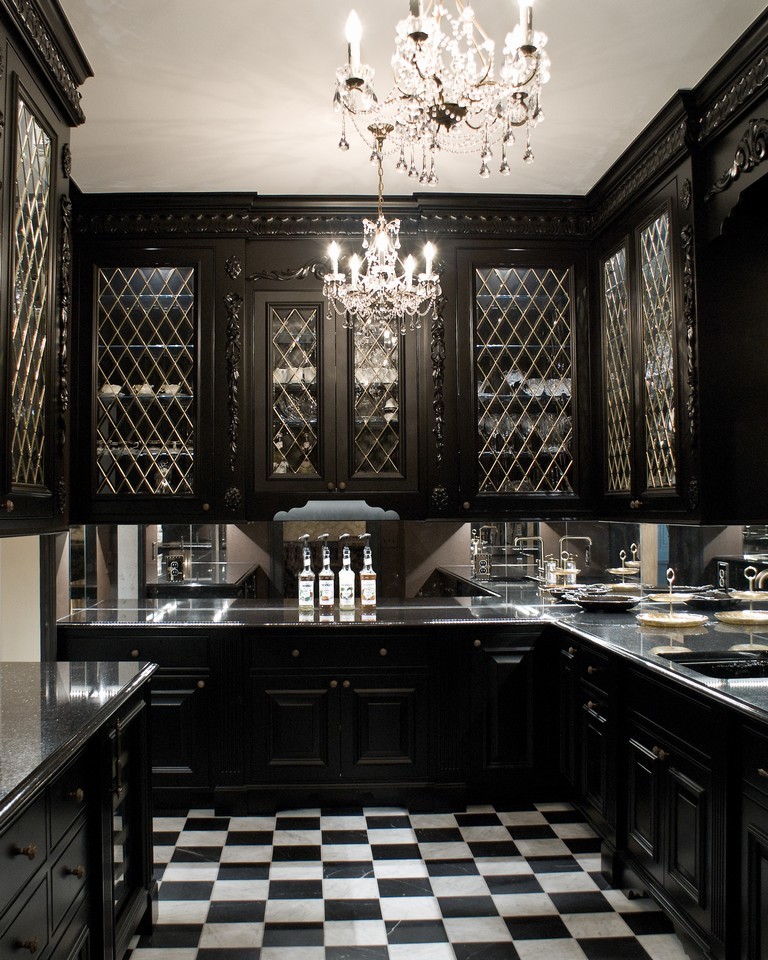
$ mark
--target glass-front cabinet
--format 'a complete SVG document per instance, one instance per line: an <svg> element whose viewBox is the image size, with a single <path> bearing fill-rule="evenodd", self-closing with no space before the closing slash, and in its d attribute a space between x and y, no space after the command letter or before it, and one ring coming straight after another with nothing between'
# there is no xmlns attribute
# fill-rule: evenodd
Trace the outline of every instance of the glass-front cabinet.
<svg viewBox="0 0 768 960"><path fill-rule="evenodd" d="M647 512L672 506L679 500L680 476L680 449L678 431L680 400L678 325L675 320L678 298L674 265L675 248L671 201L667 197L648 208L631 231L616 238L599 260L602 331L602 365L603 483L605 503L614 510Z"/></svg>
<svg viewBox="0 0 768 960"><path fill-rule="evenodd" d="M497 502L504 511L529 510L532 503L548 504L547 509L556 509L559 501L573 505L580 495L577 440L580 411L576 389L578 364L576 339L577 283L581 276L581 264L567 258L521 253L491 260L466 257L463 270L465 287L459 298L469 300L471 323L467 332L470 341L458 350L461 381L471 396L472 414L460 418L463 509L481 509Z"/></svg>
<svg viewBox="0 0 768 960"><path fill-rule="evenodd" d="M417 379L414 367L418 350L418 331L401 337L396 319L363 329L345 328L341 320L332 314L320 294L283 291L253 293L253 380L257 389L254 426L254 500L266 505L267 514L319 498L366 499L372 506L380 496L387 507L404 509L417 491Z"/></svg>
<svg viewBox="0 0 768 960"><path fill-rule="evenodd" d="M96 262L91 269L93 316L93 378L90 392L93 414L90 510L110 515L120 511L122 505L142 503L145 510L163 512L205 513L209 508L211 483L210 452L210 364L201 365L203 291L209 281L210 266L205 252L177 250L167 257L157 250L140 255L125 254L114 260Z"/></svg>

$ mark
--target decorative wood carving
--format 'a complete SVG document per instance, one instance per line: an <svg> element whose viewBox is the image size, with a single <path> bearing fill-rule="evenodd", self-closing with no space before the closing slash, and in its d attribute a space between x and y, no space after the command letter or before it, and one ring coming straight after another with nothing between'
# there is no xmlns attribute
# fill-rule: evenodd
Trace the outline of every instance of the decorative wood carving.
<svg viewBox="0 0 768 960"><path fill-rule="evenodd" d="M328 257L319 257L311 259L298 268L287 268L281 271L274 270L270 271L259 271L245 278L250 282L261 280L266 280L282 282L306 279L310 275L321 281L330 270L331 265Z"/></svg>
<svg viewBox="0 0 768 960"><path fill-rule="evenodd" d="M436 314L432 321L431 330L431 353L433 392L433 399L435 450L436 464L439 472L442 468L444 441L445 398L444 394L445 380L445 360L446 356L445 339L445 326L444 311L446 304L446 299L442 296L438 301Z"/></svg>
<svg viewBox="0 0 768 960"><path fill-rule="evenodd" d="M451 213L443 214L431 212L421 217L420 230L424 233L433 236L443 234L455 235L506 236L561 237L585 237L590 235L592 225L589 216L566 213L536 214L462 213Z"/></svg>
<svg viewBox="0 0 768 960"><path fill-rule="evenodd" d="M224 501L227 508L233 511L237 511L242 504L243 500L242 492L239 488L232 486L225 491Z"/></svg>
<svg viewBox="0 0 768 960"><path fill-rule="evenodd" d="M72 158L71 147L69 143L65 143L62 148L61 160L63 173L66 178L71 178Z"/></svg>
<svg viewBox="0 0 768 960"><path fill-rule="evenodd" d="M691 181L686 177L682 182L680 189L680 200L683 210L687 211L690 207L692 199L692 186Z"/></svg>
<svg viewBox="0 0 768 960"><path fill-rule="evenodd" d="M58 292L58 439L60 450L63 454L66 444L67 422L67 413L69 405L68 368L68 343L72 282L72 204L68 195L63 195L60 202L61 224L61 232Z"/></svg>
<svg viewBox="0 0 768 960"><path fill-rule="evenodd" d="M690 510L694 511L698 508L700 500L700 491L699 482L696 476L692 476L689 481L688 488L688 503Z"/></svg>
<svg viewBox="0 0 768 960"><path fill-rule="evenodd" d="M231 280L235 280L239 277L242 271L242 265L240 259L236 256L232 256L227 259L225 266L226 271Z"/></svg>
<svg viewBox="0 0 768 960"><path fill-rule="evenodd" d="M688 394L687 408L691 443L694 448L697 442L698 428L698 398L696 310L694 264L694 233L692 225L687 225L681 229L681 240L683 255L683 313L686 329L687 374Z"/></svg>
<svg viewBox="0 0 768 960"><path fill-rule="evenodd" d="M768 119L758 118L751 121L737 146L732 165L707 191L704 196L704 203L710 201L712 197L726 190L744 173L748 173L765 160L768 155Z"/></svg>
<svg viewBox="0 0 768 960"><path fill-rule="evenodd" d="M698 141L703 142L734 113L744 104L754 97L768 81L768 58L762 56L754 63L740 76L736 78L727 91L723 94L704 112L699 121Z"/></svg>
<svg viewBox="0 0 768 960"><path fill-rule="evenodd" d="M57 481L56 488L56 496L57 504L60 516L64 516L67 508L68 494L68 489L66 481L64 477L60 476Z"/></svg>
<svg viewBox="0 0 768 960"><path fill-rule="evenodd" d="M243 302L242 297L236 293L227 293L224 298L227 314L226 343L226 354L229 426L228 430L230 450L230 468L234 473L237 459L239 436L239 387L241 348L241 334L240 313Z"/></svg>
<svg viewBox="0 0 768 960"><path fill-rule="evenodd" d="M69 106L73 117L78 124L86 121L80 102L80 95L75 82L64 63L57 46L37 12L31 0L6 0L6 5L12 9L25 33L28 41L38 52L52 79L56 84L60 93Z"/></svg>
<svg viewBox="0 0 768 960"><path fill-rule="evenodd" d="M432 489L431 496L432 507L435 512L441 512L447 509L449 500L446 487L442 484L438 484Z"/></svg>

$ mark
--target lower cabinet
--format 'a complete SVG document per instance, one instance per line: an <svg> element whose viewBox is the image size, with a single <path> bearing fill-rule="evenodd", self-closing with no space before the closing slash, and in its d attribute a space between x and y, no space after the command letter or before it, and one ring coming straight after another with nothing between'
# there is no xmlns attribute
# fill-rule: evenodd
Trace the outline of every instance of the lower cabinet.
<svg viewBox="0 0 768 960"><path fill-rule="evenodd" d="M746 724L742 731L742 759L741 764L742 786L741 833L741 950L739 956L744 960L768 960L768 726L756 727Z"/></svg>

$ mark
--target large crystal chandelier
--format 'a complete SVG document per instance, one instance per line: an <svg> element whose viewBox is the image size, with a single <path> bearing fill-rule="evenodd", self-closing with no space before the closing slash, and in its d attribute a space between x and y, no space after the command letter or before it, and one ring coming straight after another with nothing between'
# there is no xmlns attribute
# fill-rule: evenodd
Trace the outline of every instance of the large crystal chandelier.
<svg viewBox="0 0 768 960"><path fill-rule="evenodd" d="M510 170L507 154L519 133L524 133L523 161L532 162L531 131L543 118L540 101L542 84L549 80L550 59L544 49L547 37L533 28L532 0L519 0L520 20L506 37L500 69L495 77L494 43L477 23L472 8L461 0L454 0L455 14L438 0L410 0L410 15L397 24L392 66L395 84L383 99L378 99L373 87L374 69L360 60L361 23L353 10L347 23L348 63L337 70L334 108L342 113L341 149L347 150L346 120L349 116L361 137L375 149L368 130L387 123L394 128L387 141L399 152L397 169L427 184L436 185L435 156L441 150L451 153L479 153L481 177L489 178L493 146L501 144L499 173L506 175Z"/></svg>
<svg viewBox="0 0 768 960"><path fill-rule="evenodd" d="M422 318L429 314L436 317L437 299L441 293L439 277L433 270L435 250L430 242L424 246L425 270L418 273L416 259L410 253L402 262L400 258L399 219L387 221L383 214L383 151L385 139L394 129L389 125L373 125L369 131L375 142L374 155L378 168L378 201L376 222L364 218L363 255L354 254L349 257L349 277L339 271L340 247L334 240L329 248L332 270L324 278L323 292L333 310L344 317L344 328L364 328L372 324L388 325L396 319L403 335L407 329L419 329Z"/></svg>

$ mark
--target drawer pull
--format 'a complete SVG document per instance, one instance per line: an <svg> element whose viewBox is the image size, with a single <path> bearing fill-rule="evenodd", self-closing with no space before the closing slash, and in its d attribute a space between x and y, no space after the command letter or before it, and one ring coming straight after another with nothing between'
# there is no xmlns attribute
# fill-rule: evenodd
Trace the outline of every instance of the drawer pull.
<svg viewBox="0 0 768 960"><path fill-rule="evenodd" d="M15 945L17 949L24 949L33 954L37 952L39 944L39 940L34 936L23 941L16 941Z"/></svg>
<svg viewBox="0 0 768 960"><path fill-rule="evenodd" d="M591 665L587 667L587 672L589 675L593 675L598 672L598 668L595 667Z"/></svg>
<svg viewBox="0 0 768 960"><path fill-rule="evenodd" d="M292 657L297 658L300 656L300 650L298 649L293 649L291 652Z"/></svg>
<svg viewBox="0 0 768 960"><path fill-rule="evenodd" d="M132 658L138 658L139 654L139 650L135 648L131 650L130 654Z"/></svg>
<svg viewBox="0 0 768 960"><path fill-rule="evenodd" d="M567 650L568 654L572 656L573 656L578 652L576 647L570 646L569 646Z"/></svg>
<svg viewBox="0 0 768 960"><path fill-rule="evenodd" d="M383 647L379 649L379 654L381 657L385 657L389 654L387 648Z"/></svg>
<svg viewBox="0 0 768 960"><path fill-rule="evenodd" d="M69 792L66 798L77 804L81 804L85 798L85 794L82 788L77 787L74 791Z"/></svg>
<svg viewBox="0 0 768 960"><path fill-rule="evenodd" d="M36 844L32 843L23 846L14 846L14 855L21 856L25 856L30 860L34 860L38 851Z"/></svg>
<svg viewBox="0 0 768 960"><path fill-rule="evenodd" d="M333 689L334 689L338 687L338 681L336 680L331 680L329 686Z"/></svg>
<svg viewBox="0 0 768 960"><path fill-rule="evenodd" d="M595 702L590 700L586 703L586 708L591 711L595 711L598 706L599 705Z"/></svg>
<svg viewBox="0 0 768 960"><path fill-rule="evenodd" d="M473 646L476 648L480 648L483 642L479 639L475 639L473 642Z"/></svg>
<svg viewBox="0 0 768 960"><path fill-rule="evenodd" d="M64 874L67 876L72 876L80 880L84 878L85 874L85 870L82 865L78 865L74 867L64 867Z"/></svg>
<svg viewBox="0 0 768 960"><path fill-rule="evenodd" d="M768 771L764 768L758 768L757 770L758 776L768 779Z"/></svg>
<svg viewBox="0 0 768 960"><path fill-rule="evenodd" d="M350 686L351 685L349 680L344 680L342 684L343 688L348 689Z"/></svg>
<svg viewBox="0 0 768 960"><path fill-rule="evenodd" d="M204 689L206 684L205 685L205 681L201 679L202 680L198 680L196 685L198 689Z"/></svg>
<svg viewBox="0 0 768 960"><path fill-rule="evenodd" d="M668 759L670 755L668 752L657 746L653 746L652 753L662 762Z"/></svg>
<svg viewBox="0 0 768 960"><path fill-rule="evenodd" d="M0 506L8 512L13 512L14 508L14 502L10 499L6 499Z"/></svg>

